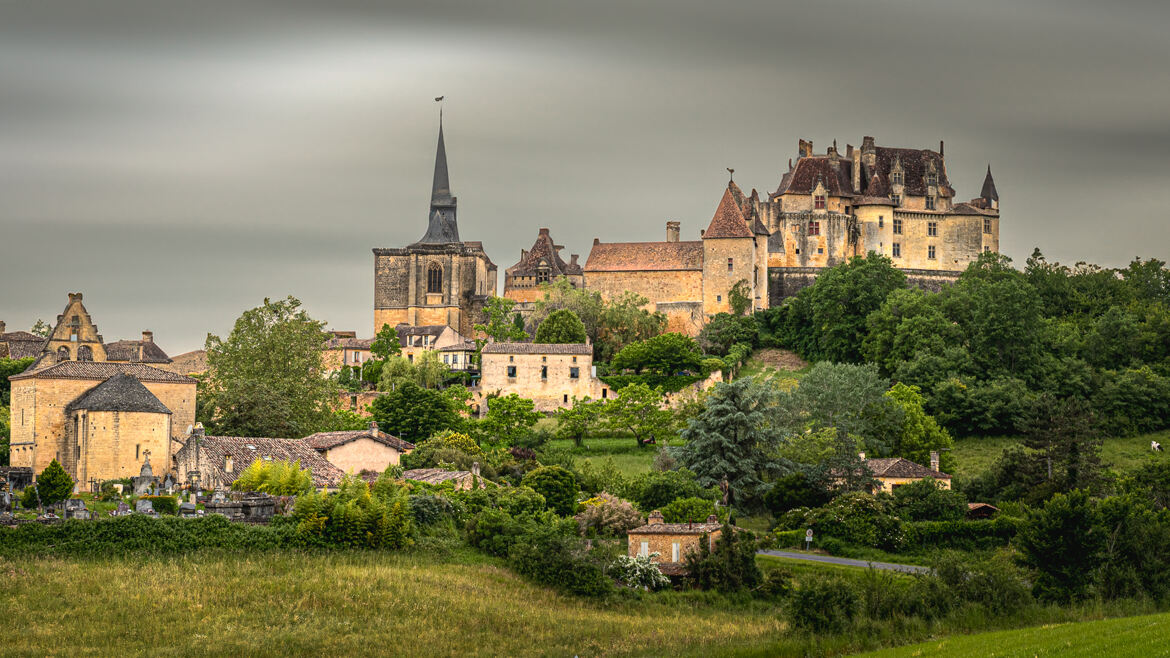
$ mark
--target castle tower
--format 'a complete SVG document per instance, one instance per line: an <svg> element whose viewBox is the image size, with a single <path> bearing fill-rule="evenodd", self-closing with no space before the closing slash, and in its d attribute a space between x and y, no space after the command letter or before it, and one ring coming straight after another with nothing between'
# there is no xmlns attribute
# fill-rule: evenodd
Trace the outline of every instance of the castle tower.
<svg viewBox="0 0 1170 658"><path fill-rule="evenodd" d="M760 262L758 249L761 239L766 245L766 236L758 236L745 218L743 208L746 200L740 188L733 182L729 182L709 226L702 234L703 252L703 312L708 315L731 311L729 300L732 288L740 281L746 281L751 302L748 311L767 304L766 293L758 300L756 292L762 281L766 283L767 274L766 261ZM761 226L761 232L767 233Z"/></svg>

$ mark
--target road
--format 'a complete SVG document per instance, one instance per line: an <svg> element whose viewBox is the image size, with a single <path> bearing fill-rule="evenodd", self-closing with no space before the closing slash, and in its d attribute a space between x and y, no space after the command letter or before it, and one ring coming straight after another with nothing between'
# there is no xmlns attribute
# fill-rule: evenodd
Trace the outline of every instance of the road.
<svg viewBox="0 0 1170 658"><path fill-rule="evenodd" d="M924 566L910 565L880 562L843 558L808 553L772 550L759 551L760 554L784 558L820 562L838 565L889 570L911 573L929 573L932 569Z"/></svg>

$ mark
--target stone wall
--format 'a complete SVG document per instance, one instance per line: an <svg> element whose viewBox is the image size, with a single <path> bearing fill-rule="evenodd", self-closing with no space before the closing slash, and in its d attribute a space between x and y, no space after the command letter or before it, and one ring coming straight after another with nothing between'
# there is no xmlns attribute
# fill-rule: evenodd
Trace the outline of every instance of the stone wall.
<svg viewBox="0 0 1170 658"><path fill-rule="evenodd" d="M364 470L374 471L380 473L390 465L399 465L401 453L396 449L369 438L360 438L327 450L323 456L342 471L347 473L351 472L357 474Z"/></svg>
<svg viewBox="0 0 1170 658"><path fill-rule="evenodd" d="M599 292L604 299L609 300L619 297L627 290L646 297L653 304L667 302L698 302L703 300L703 274L701 270L666 270L662 271L650 271L586 272L585 279L586 290Z"/></svg>
<svg viewBox="0 0 1170 658"><path fill-rule="evenodd" d="M580 399L587 396L598 400L608 396L608 386L592 376L592 357L588 355L541 354L505 354L483 353L481 357L481 379L477 391L477 400L482 411L486 412L485 399L494 392L505 396L512 393L533 400L538 411L549 412L571 405L574 397ZM578 367L578 376L575 380L569 376L571 367ZM516 367L516 377L509 377L506 370L511 366ZM541 377L542 367L547 367L547 377Z"/></svg>
<svg viewBox="0 0 1170 658"><path fill-rule="evenodd" d="M782 268L769 268L770 288L771 297L770 304L774 306L782 304L784 299L794 296L802 289L812 285L818 276L826 268L806 267L786 267ZM939 292L944 285L955 282L961 272L954 271L901 269L907 276L908 283L912 286L933 292Z"/></svg>
<svg viewBox="0 0 1170 658"><path fill-rule="evenodd" d="M755 283L766 272L766 264L756 262L755 238L717 238L703 240L704 256L703 281L703 309L707 316L730 311L729 294L732 287L740 280L747 281L754 297Z"/></svg>
<svg viewBox="0 0 1170 658"><path fill-rule="evenodd" d="M652 559L654 563L666 563L673 562L673 544L677 542L679 546L679 562L684 561L688 551L699 551L699 543L703 536L699 534L629 534L628 539L628 554L631 558L641 554L643 541L647 544L647 554L658 553L658 557ZM707 535L712 547L721 534L721 530L715 530Z"/></svg>
<svg viewBox="0 0 1170 658"><path fill-rule="evenodd" d="M67 459L66 469L84 488L90 479L105 480L137 476L148 451L153 467L161 474L169 470L171 458L170 415L157 413L119 412L115 411L77 411L66 429L68 451L75 455Z"/></svg>

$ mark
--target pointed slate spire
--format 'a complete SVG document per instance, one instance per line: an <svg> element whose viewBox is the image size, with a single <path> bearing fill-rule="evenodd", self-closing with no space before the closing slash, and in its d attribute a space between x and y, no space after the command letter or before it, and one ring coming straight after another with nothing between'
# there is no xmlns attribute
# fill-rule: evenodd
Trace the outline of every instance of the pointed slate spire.
<svg viewBox="0 0 1170 658"><path fill-rule="evenodd" d="M457 199L451 194L442 120L442 114L440 114L440 125L433 180L429 219L427 231L418 243L437 244L460 243L456 218Z"/></svg>
<svg viewBox="0 0 1170 658"><path fill-rule="evenodd" d="M989 163L988 166L980 197L989 201L994 201L998 202L999 198L993 179Z"/></svg>
<svg viewBox="0 0 1170 658"><path fill-rule="evenodd" d="M454 205L454 200L450 190L449 177L442 122L440 120L440 127L433 180L431 206L437 206Z"/></svg>

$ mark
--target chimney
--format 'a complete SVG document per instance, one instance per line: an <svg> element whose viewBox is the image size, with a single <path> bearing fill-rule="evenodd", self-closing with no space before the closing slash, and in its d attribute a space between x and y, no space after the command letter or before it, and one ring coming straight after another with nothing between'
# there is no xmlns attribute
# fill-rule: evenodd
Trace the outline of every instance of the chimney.
<svg viewBox="0 0 1170 658"><path fill-rule="evenodd" d="M862 156L861 161L868 167L872 167L876 166L876 150L875 139L871 136L865 136L860 150Z"/></svg>
<svg viewBox="0 0 1170 658"><path fill-rule="evenodd" d="M0 321L0 333L5 333L6 329L6 324L4 321Z"/></svg>
<svg viewBox="0 0 1170 658"><path fill-rule="evenodd" d="M549 229L547 228L540 228L539 231L539 235L544 236L548 236L549 234Z"/></svg>
<svg viewBox="0 0 1170 658"><path fill-rule="evenodd" d="M571 254L570 263L572 265L578 265L579 254Z"/></svg>
<svg viewBox="0 0 1170 658"><path fill-rule="evenodd" d="M700 232L700 237L702 238L705 234L705 229L701 229Z"/></svg>
<svg viewBox="0 0 1170 658"><path fill-rule="evenodd" d="M153 332L145 329L142 333L142 342L153 342Z"/></svg>
<svg viewBox="0 0 1170 658"><path fill-rule="evenodd" d="M82 301L82 297L83 297L82 293L68 293L70 303Z"/></svg>
<svg viewBox="0 0 1170 658"><path fill-rule="evenodd" d="M595 237L593 241L593 245L596 246L600 244L600 242L599 238Z"/></svg>
<svg viewBox="0 0 1170 658"><path fill-rule="evenodd" d="M944 141L940 139L939 152L940 156L944 156L945 155L944 146Z"/></svg>
<svg viewBox="0 0 1170 658"><path fill-rule="evenodd" d="M478 461L472 463L471 469L471 473L476 477L480 477L480 465Z"/></svg>
<svg viewBox="0 0 1170 658"><path fill-rule="evenodd" d="M205 437L205 431L202 422L196 422L193 431L193 435L199 437Z"/></svg>
<svg viewBox="0 0 1170 658"><path fill-rule="evenodd" d="M932 471L938 472L940 463L939 452L937 451L930 451L930 467Z"/></svg>
<svg viewBox="0 0 1170 658"><path fill-rule="evenodd" d="M661 512L657 510L651 512L648 518L647 525L659 525L664 522L664 518Z"/></svg>
<svg viewBox="0 0 1170 658"><path fill-rule="evenodd" d="M846 151L846 158L852 161L854 150L854 148L852 144L847 144Z"/></svg>
<svg viewBox="0 0 1170 658"><path fill-rule="evenodd" d="M859 458L861 461L865 461L866 459L866 454L863 452L859 452Z"/></svg>
<svg viewBox="0 0 1170 658"><path fill-rule="evenodd" d="M711 524L713 524L718 523L718 519L716 515L712 514L707 517L706 523Z"/></svg>
<svg viewBox="0 0 1170 658"><path fill-rule="evenodd" d="M812 155L813 144L812 141L807 141L803 139L799 139L798 144L798 157L807 157Z"/></svg>
<svg viewBox="0 0 1170 658"><path fill-rule="evenodd" d="M833 161L836 161L839 157L836 141L834 139L832 146L829 148L827 153Z"/></svg>
<svg viewBox="0 0 1170 658"><path fill-rule="evenodd" d="M378 425L376 421L371 421L368 426L368 428L371 434L376 434L378 431Z"/></svg>
<svg viewBox="0 0 1170 658"><path fill-rule="evenodd" d="M666 224L666 242L679 242L680 228L680 222L676 221L668 221Z"/></svg>

